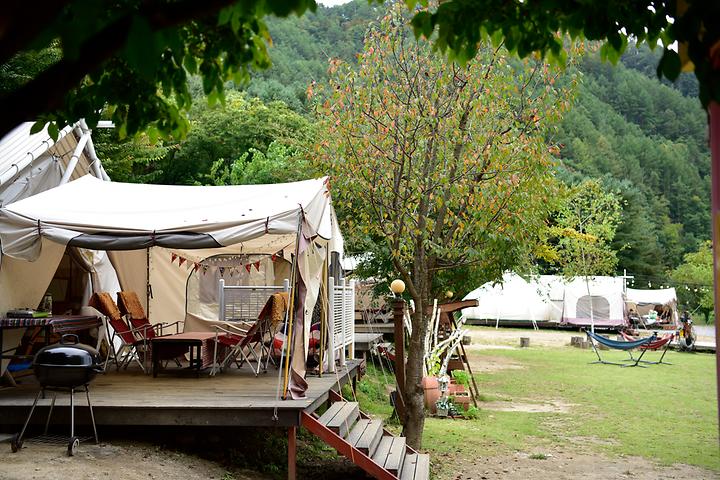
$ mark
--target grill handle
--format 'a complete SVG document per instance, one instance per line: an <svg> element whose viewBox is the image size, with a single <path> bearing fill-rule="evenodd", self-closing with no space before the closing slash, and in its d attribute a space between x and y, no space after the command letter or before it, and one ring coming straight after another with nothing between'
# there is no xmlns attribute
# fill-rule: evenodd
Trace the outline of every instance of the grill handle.
<svg viewBox="0 0 720 480"><path fill-rule="evenodd" d="M74 334L65 334L61 336L60 344L65 345L71 344L72 345L76 345L80 343L78 335ZM66 338L74 338L73 342L66 341Z"/></svg>

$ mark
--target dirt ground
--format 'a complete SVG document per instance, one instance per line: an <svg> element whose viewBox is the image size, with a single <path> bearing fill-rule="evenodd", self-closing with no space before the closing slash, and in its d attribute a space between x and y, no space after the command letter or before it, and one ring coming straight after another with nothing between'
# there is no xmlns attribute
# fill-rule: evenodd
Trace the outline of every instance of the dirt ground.
<svg viewBox="0 0 720 480"><path fill-rule="evenodd" d="M609 458L603 455L556 450L548 452L526 452L494 457L460 458L451 458L458 467L456 475L447 478L457 480L484 480L488 479L519 480L572 480L581 478L587 480L608 480L613 479L630 480L683 479L712 480L719 478L716 473L697 467L679 464L668 466L661 466L640 457Z"/></svg>
<svg viewBox="0 0 720 480"><path fill-rule="evenodd" d="M163 480L195 478L202 479L223 479L248 480L265 478L254 472L228 471L216 463L187 454L164 450L150 444L121 442L103 443L97 446L90 442L81 444L75 457L67 457L65 445L38 444L28 441L20 452L12 454L7 443L0 445L0 480L63 480L67 479L82 480L109 479L138 480L159 479Z"/></svg>

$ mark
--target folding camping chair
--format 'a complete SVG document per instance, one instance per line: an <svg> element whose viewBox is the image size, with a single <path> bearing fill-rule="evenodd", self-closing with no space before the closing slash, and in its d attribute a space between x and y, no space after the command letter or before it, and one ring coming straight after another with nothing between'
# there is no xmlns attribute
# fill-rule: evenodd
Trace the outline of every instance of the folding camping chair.
<svg viewBox="0 0 720 480"><path fill-rule="evenodd" d="M161 323L151 324L148 319L140 301L137 295L134 291L122 291L118 293L118 301L117 305L122 315L126 316L132 328L138 332L149 341L156 336L162 336L171 334L163 331L175 326L175 334L179 333L180 320L169 324L165 322Z"/></svg>
<svg viewBox="0 0 720 480"><path fill-rule="evenodd" d="M672 365L672 363L663 361L664 357L676 335L676 331L665 335L656 340L640 347L639 348L643 350L651 350L656 351L662 348L663 350L661 357L658 361L652 361L642 360L642 363L651 364L663 364ZM622 330L621 334L626 341L636 341L637 339L623 331ZM631 351L628 352L630 356L630 361L635 361Z"/></svg>
<svg viewBox="0 0 720 480"><path fill-rule="evenodd" d="M254 359L257 367L251 369L257 377L262 367L265 372L271 358L269 348L265 345L264 340L266 333L270 332L269 317L265 317L253 323L242 322L244 329L236 325L226 324L222 326L216 325L215 347L213 367L210 375L215 375L217 371L221 371L234 361L240 369L246 361L250 365ZM221 346L227 347L229 350L225 357L218 363L218 352ZM264 356L267 361L262 362Z"/></svg>
<svg viewBox="0 0 720 480"><path fill-rule="evenodd" d="M643 350L640 356L636 359L630 360L636 363L623 363L609 362L602 359L596 346L594 341L606 346L612 349L625 351L629 351L635 348L641 347L657 340L655 333L650 337L648 337L634 341L616 341L589 331L585 331L586 334L599 360L591 363L597 363L614 365L618 365L622 367L644 367L644 365L639 365L643 356L647 350Z"/></svg>
<svg viewBox="0 0 720 480"><path fill-rule="evenodd" d="M108 324L112 327L113 333L109 340L109 348L118 371L121 367L126 368L134 359L145 373L144 361L139 360L141 355L146 361L149 346L146 340L136 338L134 329L127 324L123 319L120 311L109 293L105 292L98 292L93 294L89 301L89 305L97 310L105 316ZM120 339L121 345L118 349L115 346L115 339Z"/></svg>

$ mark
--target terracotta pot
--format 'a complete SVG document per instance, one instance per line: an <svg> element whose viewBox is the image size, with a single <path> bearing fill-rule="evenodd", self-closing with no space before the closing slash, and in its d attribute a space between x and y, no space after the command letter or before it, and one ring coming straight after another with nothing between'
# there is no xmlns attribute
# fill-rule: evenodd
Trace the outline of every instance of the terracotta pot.
<svg viewBox="0 0 720 480"><path fill-rule="evenodd" d="M454 402L458 407L462 407L466 411L468 410L472 399L471 398L469 392L463 392L459 392L454 395Z"/></svg>
<svg viewBox="0 0 720 480"><path fill-rule="evenodd" d="M448 390L449 395L454 395L458 393L462 393L467 391L464 385L457 384L452 382L449 386L449 392Z"/></svg>
<svg viewBox="0 0 720 480"><path fill-rule="evenodd" d="M438 387L438 382L437 378L433 377L423 377L422 382L421 381L424 391L424 399L425 407L432 413L436 413L436 402L440 397L440 393Z"/></svg>

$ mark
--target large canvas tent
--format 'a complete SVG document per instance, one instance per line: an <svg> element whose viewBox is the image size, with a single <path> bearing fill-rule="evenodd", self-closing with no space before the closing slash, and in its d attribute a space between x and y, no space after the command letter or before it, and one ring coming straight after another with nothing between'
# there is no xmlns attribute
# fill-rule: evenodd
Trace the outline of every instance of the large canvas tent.
<svg viewBox="0 0 720 480"><path fill-rule="evenodd" d="M108 177L95 153L90 131L84 122L80 121L61 130L57 138L53 140L45 129L31 135L32 122L23 123L0 140L0 208L43 192L86 175L92 175L100 181L108 181ZM41 252L34 263L0 255L0 316L12 308L25 307L35 308L47 290L57 289L65 292L69 290L68 279L56 279L56 273L62 270L72 270L78 304L86 304L93 291L116 291L120 289L117 275L106 253L80 248L69 248L44 240ZM23 330L7 330L3 336L2 352L18 346ZM4 372L8 362L3 359L0 371Z"/></svg>
<svg viewBox="0 0 720 480"><path fill-rule="evenodd" d="M298 301L295 306L292 366L289 388L294 395L302 395L305 360L309 339L309 324L321 287L323 268L333 252L342 255L342 240L330 201L327 178L285 184L205 187L126 184L102 181L88 174L74 181L4 206L0 211L0 251L2 255L1 271L9 261L44 268L36 263L49 251L61 251L69 247L109 252L123 289L147 293L145 306L153 322L185 320L190 274L198 271L178 268L170 261L173 255L196 261L223 255L273 255L279 252L287 259L296 259ZM197 328L201 328L205 319L200 312L192 318ZM264 276L276 279L277 271Z"/></svg>
<svg viewBox="0 0 720 480"><path fill-rule="evenodd" d="M465 296L464 300L478 300L479 306L463 309L471 324L476 320L491 322L497 325L504 323L520 324L525 323L533 323L581 326L594 326L608 328L616 328L625 324L623 289L623 277L596 276L587 278L582 277L567 279L560 276L546 275L524 278L512 272L507 272L501 282L489 282Z"/></svg>

